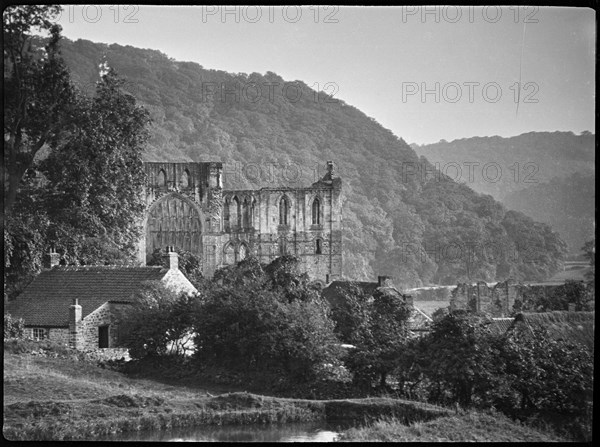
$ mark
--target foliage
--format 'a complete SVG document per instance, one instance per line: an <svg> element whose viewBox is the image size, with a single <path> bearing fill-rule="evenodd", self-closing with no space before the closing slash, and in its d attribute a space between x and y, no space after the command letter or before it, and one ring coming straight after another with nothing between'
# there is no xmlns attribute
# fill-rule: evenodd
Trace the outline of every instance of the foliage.
<svg viewBox="0 0 600 447"><path fill-rule="evenodd" d="M197 297L189 296L185 294L178 295L165 287L160 281L149 281L136 293L134 304L126 311L119 321L121 343L129 350L131 358L136 359L169 355L182 356L194 350L190 345L192 339L191 331L192 327L191 310Z"/></svg>
<svg viewBox="0 0 600 447"><path fill-rule="evenodd" d="M430 397L433 401L448 404L455 401L464 407L472 406L474 395L483 396L494 386L495 377L494 356L494 346L488 328L491 320L484 316L474 315L464 312L453 312L444 317L434 320L431 332L418 345L421 351L417 353L416 361L419 365L414 371L425 376L431 384ZM403 367L413 366L404 362Z"/></svg>
<svg viewBox="0 0 600 447"><path fill-rule="evenodd" d="M4 159L6 217L3 232L5 247L4 266L5 296L12 297L20 291L41 268L42 255L54 247L66 264L111 264L131 261L140 235L139 224L143 210L142 190L144 179L141 155L147 132L148 116L145 110L136 105L134 97L122 93L123 83L111 69L96 83L95 96L91 98L82 94L74 84L60 53L60 27L52 22L60 11L58 6L21 5L8 7L3 14L5 69L5 133L6 147ZM51 34L46 41L33 35L34 29Z"/></svg>
<svg viewBox="0 0 600 447"><path fill-rule="evenodd" d="M491 320L486 317L459 311L435 320L430 334L420 339L410 341L400 359L396 373L401 384L401 391L414 398L412 391L417 390L422 398L448 405L455 403L463 407L494 408L513 418L550 420L553 426L577 439L585 439L591 415L588 408L593 392L593 356L591 351L583 346L551 335L544 329L530 329L521 325L515 325L505 334L496 334L490 331Z"/></svg>
<svg viewBox="0 0 600 447"><path fill-rule="evenodd" d="M397 366L398 359L402 354L408 335L407 322L410 315L410 307L403 300L400 294L380 288L375 291L371 300L351 298L345 318L340 320L351 344L355 346L349 354L346 363L348 368L354 375L354 382L361 387L371 388L373 381L377 380L383 389L386 385L386 378Z"/></svg>
<svg viewBox="0 0 600 447"><path fill-rule="evenodd" d="M301 286L302 280L284 268L287 287L269 283L269 276L261 271L255 260L248 259L239 263L237 268L227 270L228 275L222 272L217 277L215 286L194 311L194 327L196 331L197 359L204 365L215 365L239 371L256 371L281 369L288 377L298 381L313 380L321 364L334 362L339 355L336 346L337 340L333 332L333 324L328 315L328 306L314 291L307 289L308 285ZM265 268L271 272L279 269L281 265L291 265L286 261L277 260ZM292 294L302 298L290 300ZM257 272L257 278L252 278L252 271ZM238 284L243 281L243 288ZM271 285L265 288L265 283Z"/></svg>
<svg viewBox="0 0 600 447"><path fill-rule="evenodd" d="M115 257L127 258L134 255L140 234L139 224L144 210L142 191L145 179L141 155L141 151L147 135L145 128L148 122L147 112L135 104L135 99L129 95L123 95L119 90L123 83L113 71L108 71L97 86L96 96L91 99L81 97L76 132L65 143L51 151L47 158L40 163L40 170L48 181L42 195L52 222L48 234L48 242L52 243L68 262L86 263L113 262Z"/></svg>
<svg viewBox="0 0 600 447"><path fill-rule="evenodd" d="M21 318L13 318L10 314L6 313L4 315L3 338L5 340L15 338L22 338L24 335L24 320Z"/></svg>
<svg viewBox="0 0 600 447"><path fill-rule="evenodd" d="M574 281L568 280L562 285L555 287L550 291L540 288L537 292L531 291L526 291L520 310L525 312L529 311L536 312L559 311L568 310L571 303L575 306L575 311L590 311L594 310L594 296L589 285L581 281Z"/></svg>
<svg viewBox="0 0 600 447"><path fill-rule="evenodd" d="M10 211L14 205L23 175L33 165L35 156L46 144L55 145L65 130L65 124L70 120L70 109L75 96L67 68L59 54L60 26L52 22L60 12L60 7L53 5L10 5L3 12L4 85L3 89L4 103L4 173L5 179L4 188L6 213ZM34 30L51 35L45 47L41 43L33 34Z"/></svg>
<svg viewBox="0 0 600 447"><path fill-rule="evenodd" d="M581 248L590 263L591 270L587 273L585 277L587 281L588 286L592 292L592 296L594 295L595 283L595 238L586 242L582 248Z"/></svg>

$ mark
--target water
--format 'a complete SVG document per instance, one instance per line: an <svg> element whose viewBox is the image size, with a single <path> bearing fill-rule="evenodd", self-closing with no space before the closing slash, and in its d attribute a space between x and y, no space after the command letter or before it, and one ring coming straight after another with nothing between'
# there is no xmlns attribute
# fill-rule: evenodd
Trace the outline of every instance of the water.
<svg viewBox="0 0 600 447"><path fill-rule="evenodd" d="M304 423L269 424L261 425L226 425L222 426L208 425L175 429L164 431L152 431L124 433L102 439L104 440L121 441L151 441L174 442L191 442L195 441L212 442L333 442L335 437L342 431L339 427L322 422Z"/></svg>

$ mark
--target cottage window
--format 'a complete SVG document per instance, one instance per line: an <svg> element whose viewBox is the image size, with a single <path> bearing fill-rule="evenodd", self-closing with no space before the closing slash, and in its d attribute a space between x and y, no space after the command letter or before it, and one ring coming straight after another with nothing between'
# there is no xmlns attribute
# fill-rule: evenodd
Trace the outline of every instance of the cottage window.
<svg viewBox="0 0 600 447"><path fill-rule="evenodd" d="M42 340L47 338L47 330L44 328L33 328L33 338L36 340Z"/></svg>

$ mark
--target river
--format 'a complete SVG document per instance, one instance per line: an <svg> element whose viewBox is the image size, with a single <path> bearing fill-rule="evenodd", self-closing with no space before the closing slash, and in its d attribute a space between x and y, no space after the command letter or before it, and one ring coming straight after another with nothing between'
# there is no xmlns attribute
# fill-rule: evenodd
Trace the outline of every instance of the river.
<svg viewBox="0 0 600 447"><path fill-rule="evenodd" d="M222 426L206 425L161 431L129 432L102 438L97 440L116 441L141 441L186 442L196 441L213 442L332 442L342 429L338 426L322 422L269 424L261 425L226 425Z"/></svg>

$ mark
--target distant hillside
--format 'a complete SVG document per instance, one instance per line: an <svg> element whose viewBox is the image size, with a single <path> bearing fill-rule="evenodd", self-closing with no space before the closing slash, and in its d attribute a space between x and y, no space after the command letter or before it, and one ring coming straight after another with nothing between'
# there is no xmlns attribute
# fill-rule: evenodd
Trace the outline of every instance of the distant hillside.
<svg viewBox="0 0 600 447"><path fill-rule="evenodd" d="M326 159L337 163L336 173L343 179L344 205L344 275L352 279L372 279L379 274L391 275L404 287L431 283L452 283L470 278L492 280L510 276L519 279L540 280L553 274L561 264L565 244L545 224L537 223L520 213L508 211L499 203L443 176L433 175L431 163L418 156L409 145L360 111L339 99L311 89L301 81L287 82L274 73L233 74L204 68L196 63L175 61L158 51L83 41L64 40L63 53L77 83L93 91L93 84L98 79L98 65L104 60L129 82L125 86L153 116L152 138L146 153L147 160L218 160L224 163L225 188L249 188L274 185L295 186L310 184L323 173Z"/></svg>
<svg viewBox="0 0 600 447"><path fill-rule="evenodd" d="M508 194L525 189L537 183L546 182L554 178L563 178L575 173L595 173L595 135L588 132L576 135L571 132L557 132L532 132L508 138L496 136L464 138L449 142L442 140L437 143L425 145L412 144L413 149L420 155L424 156L433 163L440 163L441 170L454 179L465 182L476 191L491 195L502 202ZM460 166L461 172L457 171L456 164ZM472 175L468 176L471 168Z"/></svg>
<svg viewBox="0 0 600 447"><path fill-rule="evenodd" d="M579 252L584 243L594 237L595 231L595 175L591 173L584 174L576 173L564 178L554 178L547 182L532 185L525 189L508 194L504 199L504 203L508 208L523 212L535 219L549 224L557 231L567 243L570 252Z"/></svg>

